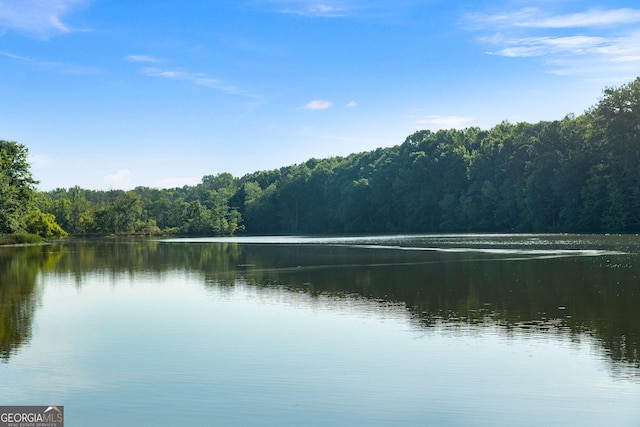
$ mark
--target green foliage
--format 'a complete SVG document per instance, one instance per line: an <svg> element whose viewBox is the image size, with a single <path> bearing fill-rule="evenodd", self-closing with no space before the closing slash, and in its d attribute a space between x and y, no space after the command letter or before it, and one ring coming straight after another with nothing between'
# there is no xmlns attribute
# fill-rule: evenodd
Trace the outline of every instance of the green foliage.
<svg viewBox="0 0 640 427"><path fill-rule="evenodd" d="M132 191L94 191L75 188L53 191L36 198L39 211L55 215L62 227L72 233L147 234L174 232L203 235L233 233L240 229L257 234L293 233L482 232L640 232L640 78L619 88L608 88L597 105L581 116L568 115L561 120L531 124L503 122L488 130L469 128L462 130L420 131L410 135L401 145L340 157L316 159L270 171L260 171L237 178L227 173L205 176L199 185L163 190L140 187ZM18 161L10 169L23 170L21 193L0 167L0 193L8 196L0 200L0 231L24 230L25 203L33 199L30 175L24 173L26 150L18 151Z"/></svg>
<svg viewBox="0 0 640 427"><path fill-rule="evenodd" d="M156 221L153 219L149 219L145 221L141 220L137 220L135 226L135 233L138 234L148 235L161 234L162 232L160 228L157 225Z"/></svg>
<svg viewBox="0 0 640 427"><path fill-rule="evenodd" d="M12 234L0 235L0 245L28 244L37 244L42 243L43 240L41 236L35 234L23 233L10 233Z"/></svg>
<svg viewBox="0 0 640 427"><path fill-rule="evenodd" d="M594 126L597 130L594 134L594 153L600 157L604 166L603 176L606 180L608 199L603 220L605 228L615 231L621 231L640 228L640 77L634 81L618 88L606 88L604 96L592 111Z"/></svg>
<svg viewBox="0 0 640 427"><path fill-rule="evenodd" d="M434 132L421 130L408 137L402 145L353 155L344 158L313 159L303 164L247 175L239 180L244 184L239 211L244 218L247 231L258 233L291 233L495 231L568 232L631 232L640 230L640 79L616 89L607 89L603 98L595 108L580 117L570 115L560 120L533 124L504 122L487 131L475 128Z"/></svg>
<svg viewBox="0 0 640 427"><path fill-rule="evenodd" d="M25 221L26 223L26 227L27 232L33 234L46 238L62 238L67 237L67 233L56 223L54 215L41 212L40 210L32 210L27 216Z"/></svg>
<svg viewBox="0 0 640 427"><path fill-rule="evenodd" d="M34 186L37 182L32 178L27 160L29 151L23 146L15 142L0 140L0 233L11 233L24 230L24 218L29 211L35 194Z"/></svg>

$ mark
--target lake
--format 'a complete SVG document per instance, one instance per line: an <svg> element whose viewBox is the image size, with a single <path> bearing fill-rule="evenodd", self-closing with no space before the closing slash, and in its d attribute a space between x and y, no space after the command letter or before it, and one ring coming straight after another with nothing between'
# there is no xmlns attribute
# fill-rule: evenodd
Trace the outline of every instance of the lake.
<svg viewBox="0 0 640 427"><path fill-rule="evenodd" d="M555 235L504 235L461 235L318 237L269 237L73 240L39 247L0 247L0 405L65 405L66 426L329 426L574 426L640 426L640 236Z"/></svg>

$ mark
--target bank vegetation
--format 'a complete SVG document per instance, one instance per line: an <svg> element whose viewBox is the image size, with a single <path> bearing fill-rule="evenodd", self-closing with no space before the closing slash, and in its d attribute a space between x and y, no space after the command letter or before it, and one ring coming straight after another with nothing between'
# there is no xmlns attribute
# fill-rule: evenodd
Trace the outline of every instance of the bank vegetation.
<svg viewBox="0 0 640 427"><path fill-rule="evenodd" d="M293 233L358 233L519 232L577 232L622 233L640 232L640 83L639 79L616 88L607 88L595 106L579 116L569 115L559 120L534 123L501 123L488 130L473 127L462 130L419 131L407 137L403 144L345 156L309 160L303 163L235 177L228 173L205 176L198 185L170 189L136 188L130 191L98 191L75 187L38 193L26 162L26 148L14 142L0 141L0 233L32 233L47 238L93 234L187 234L198 235L231 234L241 231L254 234Z"/></svg>

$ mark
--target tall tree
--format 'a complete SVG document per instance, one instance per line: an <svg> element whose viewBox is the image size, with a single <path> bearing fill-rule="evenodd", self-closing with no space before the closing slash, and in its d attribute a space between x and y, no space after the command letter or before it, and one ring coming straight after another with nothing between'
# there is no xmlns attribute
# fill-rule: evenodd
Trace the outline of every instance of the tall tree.
<svg viewBox="0 0 640 427"><path fill-rule="evenodd" d="M640 77L632 82L616 88L607 88L604 92L604 96L592 111L597 130L596 137L598 146L602 148L601 152L604 162L607 167L604 172L607 185L608 203L604 217L605 226L609 229L618 230L640 230Z"/></svg>
<svg viewBox="0 0 640 427"><path fill-rule="evenodd" d="M15 142L0 140L0 233L10 233L24 230L26 216L30 209L35 193L35 186L37 182L32 177L28 160L28 151L26 147Z"/></svg>

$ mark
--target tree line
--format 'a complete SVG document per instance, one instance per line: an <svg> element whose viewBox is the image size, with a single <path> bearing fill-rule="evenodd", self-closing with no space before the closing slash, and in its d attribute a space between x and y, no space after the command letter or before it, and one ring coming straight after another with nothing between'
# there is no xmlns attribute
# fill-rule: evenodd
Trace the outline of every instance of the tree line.
<svg viewBox="0 0 640 427"><path fill-rule="evenodd" d="M597 104L578 117L569 115L560 120L534 123L501 123L488 130L473 127L462 130L419 131L411 135L400 145L339 157L316 159L278 169L251 173L238 178L228 173L205 176L199 185L168 189L137 188L130 191L95 191L76 187L29 195L29 207L11 208L11 202L25 197L24 188L31 189L34 183L28 173L16 176L4 172L5 154L0 160L0 233L30 227L21 218L32 216L30 228L46 228L54 217L61 229L74 234L121 234L136 233L231 234L239 230L257 234L286 233L485 232L640 232L640 83L639 79L616 88L607 88ZM0 153L12 144L2 141ZM21 170L26 159L23 153L20 157Z"/></svg>
<svg viewBox="0 0 640 427"><path fill-rule="evenodd" d="M32 177L28 161L28 151L26 147L15 142L0 140L0 244L7 243L35 242L39 240L7 238L6 235L21 233L30 233L35 236L64 238L67 234L56 222L53 214L44 212L38 208L36 201L37 195L35 188L36 181Z"/></svg>

